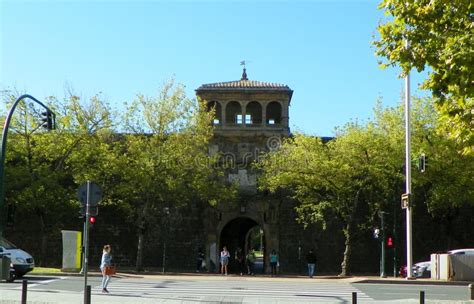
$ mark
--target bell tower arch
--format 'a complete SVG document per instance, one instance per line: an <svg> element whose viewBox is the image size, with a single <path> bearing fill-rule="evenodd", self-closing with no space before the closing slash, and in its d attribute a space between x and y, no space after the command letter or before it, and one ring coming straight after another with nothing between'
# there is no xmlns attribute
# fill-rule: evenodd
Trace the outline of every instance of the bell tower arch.
<svg viewBox="0 0 474 304"><path fill-rule="evenodd" d="M293 92L287 85L252 80L248 79L245 66L240 80L205 84L196 89L196 95L208 103L208 108L213 108L215 112L214 127L214 135L210 145L210 151L219 152L233 160L234 164L226 173L226 181L239 184L239 192L236 202L224 202L214 208L211 216L216 222L208 224L206 230L208 251L211 261L218 266L219 253L223 246L227 246L232 255L239 246L247 252L249 248L249 237L256 229L262 234L261 243L264 269L268 272L269 263L267 253L274 249L279 251L279 231L278 214L280 201L267 197L257 189L257 172L252 168L251 163L259 158L260 153L277 148L283 138L290 136L288 111Z"/></svg>

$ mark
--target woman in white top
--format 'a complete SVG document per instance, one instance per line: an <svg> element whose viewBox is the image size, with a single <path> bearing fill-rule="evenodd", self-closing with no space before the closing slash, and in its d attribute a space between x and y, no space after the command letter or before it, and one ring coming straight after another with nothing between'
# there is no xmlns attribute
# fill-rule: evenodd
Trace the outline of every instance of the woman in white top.
<svg viewBox="0 0 474 304"><path fill-rule="evenodd" d="M221 274L226 275L228 274L227 267L229 262L230 256L230 254L225 245L223 248L223 249L220 254L221 272Z"/></svg>
<svg viewBox="0 0 474 304"><path fill-rule="evenodd" d="M109 293L108 289L107 291L107 286L110 280L110 275L105 274L105 270L106 266L111 266L111 263L112 257L110 253L111 249L111 245L106 245L103 247L103 251L100 268L103 276L102 283L102 292L105 293Z"/></svg>

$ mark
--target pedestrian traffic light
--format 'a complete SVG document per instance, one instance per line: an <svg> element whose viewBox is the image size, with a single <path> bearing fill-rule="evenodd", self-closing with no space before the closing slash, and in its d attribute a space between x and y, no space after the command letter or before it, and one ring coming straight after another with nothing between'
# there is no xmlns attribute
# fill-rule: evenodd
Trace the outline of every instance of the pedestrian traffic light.
<svg viewBox="0 0 474 304"><path fill-rule="evenodd" d="M391 236L387 238L387 247L391 248L392 246L393 248L393 239Z"/></svg>
<svg viewBox="0 0 474 304"><path fill-rule="evenodd" d="M96 217L92 216L90 217L89 218L89 223L91 227L95 224L96 220Z"/></svg>
<svg viewBox="0 0 474 304"><path fill-rule="evenodd" d="M48 130L52 130L53 128L53 113L50 111L48 110L41 113L42 117L42 127Z"/></svg>
<svg viewBox="0 0 474 304"><path fill-rule="evenodd" d="M381 236L381 232L379 228L375 228L373 234L374 238L377 239Z"/></svg>

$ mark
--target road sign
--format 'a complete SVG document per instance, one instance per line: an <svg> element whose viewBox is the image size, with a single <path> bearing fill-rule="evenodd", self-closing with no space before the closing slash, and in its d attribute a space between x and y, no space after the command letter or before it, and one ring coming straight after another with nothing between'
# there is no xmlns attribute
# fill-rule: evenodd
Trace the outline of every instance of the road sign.
<svg viewBox="0 0 474 304"><path fill-rule="evenodd" d="M91 182L90 185L90 192L89 205L92 206L96 206L99 201L101 200L102 196L102 192L100 188L97 184ZM77 192L77 196L79 201L81 202L83 206L85 206L87 202L87 183L83 183L79 188Z"/></svg>
<svg viewBox="0 0 474 304"><path fill-rule="evenodd" d="M403 195L402 193L401 200L401 205L402 209L406 209L410 207L410 194L408 193L404 193Z"/></svg>

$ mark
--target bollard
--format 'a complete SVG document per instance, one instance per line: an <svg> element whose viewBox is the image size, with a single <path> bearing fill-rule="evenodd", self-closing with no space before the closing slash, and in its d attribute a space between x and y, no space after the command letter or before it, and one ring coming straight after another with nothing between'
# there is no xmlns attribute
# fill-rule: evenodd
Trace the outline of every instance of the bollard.
<svg viewBox="0 0 474 304"><path fill-rule="evenodd" d="M86 288L85 300L85 304L91 304L91 285L87 285Z"/></svg>
<svg viewBox="0 0 474 304"><path fill-rule="evenodd" d="M352 304L357 304L357 292L352 292Z"/></svg>
<svg viewBox="0 0 474 304"><path fill-rule="evenodd" d="M21 302L22 304L26 304L27 302L27 280L23 280L22 283L22 293Z"/></svg>
<svg viewBox="0 0 474 304"><path fill-rule="evenodd" d="M470 293L470 300L474 300L474 284L469 284L468 286Z"/></svg>
<svg viewBox="0 0 474 304"><path fill-rule="evenodd" d="M420 302L418 303L422 304L425 304L425 293L424 291L420 291Z"/></svg>

